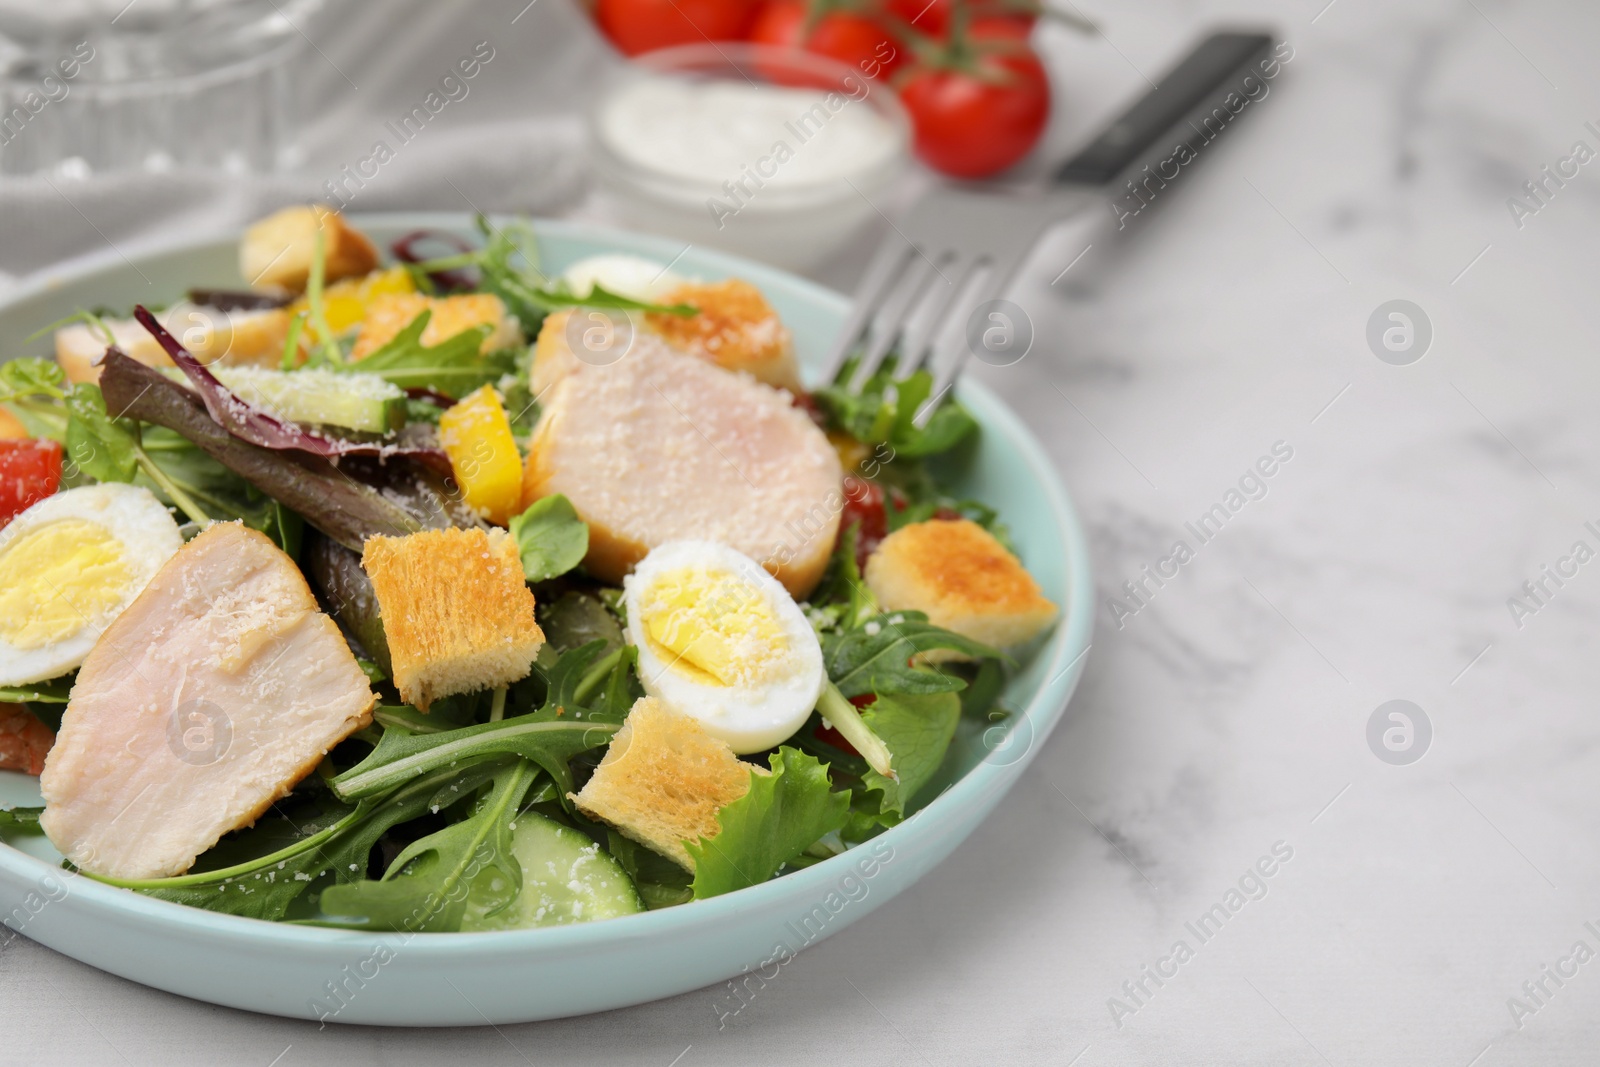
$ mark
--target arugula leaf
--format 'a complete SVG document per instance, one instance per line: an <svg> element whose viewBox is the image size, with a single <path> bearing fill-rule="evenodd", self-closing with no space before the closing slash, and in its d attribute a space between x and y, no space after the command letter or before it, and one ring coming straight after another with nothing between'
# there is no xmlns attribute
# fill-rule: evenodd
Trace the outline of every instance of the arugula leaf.
<svg viewBox="0 0 1600 1067"><path fill-rule="evenodd" d="M487 241L482 249L463 258L467 263L477 265L480 277L479 290L499 296L511 313L517 316L527 336L534 337L548 310L533 295L539 285L528 276L538 273L538 257L536 240L531 226L524 220L516 220L495 229L481 213L474 221ZM521 268L515 262L519 257L524 264Z"/></svg>
<svg viewBox="0 0 1600 1067"><path fill-rule="evenodd" d="M75 673L59 678L23 686L0 687L0 703L26 703L67 704L76 677Z"/></svg>
<svg viewBox="0 0 1600 1067"><path fill-rule="evenodd" d="M298 835L288 846L234 867L128 885L160 899L221 912L274 921L283 920L297 899L331 881L333 885L355 882L365 877L370 853L380 837L393 827L466 798L506 766L506 761L492 761L466 767L442 768L413 780L389 794L353 808L329 806L321 817L286 825ZM264 819L240 838L237 848L282 837L287 819ZM223 845L205 856L208 861Z"/></svg>
<svg viewBox="0 0 1600 1067"><path fill-rule="evenodd" d="M544 722L586 720L588 696L600 685L619 657L620 650L601 656L607 644L602 640L594 640L558 655L551 664L534 663L534 673L543 686L542 694L535 693L540 706L523 718Z"/></svg>
<svg viewBox="0 0 1600 1067"><path fill-rule="evenodd" d="M541 405L531 389L531 369L535 354L535 345L528 344L493 354L497 358L509 358L509 362L496 382L514 437L523 444L535 428L541 413Z"/></svg>
<svg viewBox="0 0 1600 1067"><path fill-rule="evenodd" d="M0 831L31 834L43 833L38 823L43 811L43 807L15 807L13 808L0 810Z"/></svg>
<svg viewBox="0 0 1600 1067"><path fill-rule="evenodd" d="M421 338L432 315L429 309L423 311L403 330L375 352L362 359L334 365L334 370L375 374L402 388L430 388L452 397L460 397L494 380L499 370L481 356L479 349L492 328L485 324L470 327L430 347L423 344Z"/></svg>
<svg viewBox="0 0 1600 1067"><path fill-rule="evenodd" d="M984 659L977 664L975 669L963 667L958 669L971 669L971 678L960 694L962 715L980 716L988 714L995 708L1006 682L1006 672L1001 660L994 659Z"/></svg>
<svg viewBox="0 0 1600 1067"><path fill-rule="evenodd" d="M79 383L64 397L69 415L66 432L65 449L69 460L76 469L99 482L132 482L138 466L137 426L131 419L111 418L100 388L95 384Z"/></svg>
<svg viewBox="0 0 1600 1067"><path fill-rule="evenodd" d="M611 310L622 310L690 316L699 313L699 308L686 304L664 305L635 299L607 290L596 282L586 294L575 294L562 282L558 281L554 286L533 290L534 297L550 310L568 307L584 307Z"/></svg>
<svg viewBox="0 0 1600 1067"><path fill-rule="evenodd" d="M882 792L881 811L903 817L907 805L940 768L954 734L961 710L961 699L953 692L924 695L880 695L862 713L863 720L889 748L898 780L887 778L868 768L864 778L865 786Z"/></svg>
<svg viewBox="0 0 1600 1067"><path fill-rule="evenodd" d="M588 527L578 516L570 501L562 493L541 498L509 522L509 530L518 545L527 582L539 582L565 574L581 562L588 551L589 535Z"/></svg>
<svg viewBox="0 0 1600 1067"><path fill-rule="evenodd" d="M526 761L518 759L494 772L491 789L470 816L411 843L395 858L380 881L363 880L329 887L321 893L319 923L373 930L458 931L469 897L492 913L508 905L521 890L522 868L512 851L511 831L523 800L539 771Z"/></svg>
<svg viewBox="0 0 1600 1067"><path fill-rule="evenodd" d="M330 781L337 796L346 801L378 795L417 776L440 768L500 755L515 754L539 764L556 781L563 795L573 787L568 761L579 753L608 744L617 727L606 722L547 720L536 713L433 734L412 734L403 728L387 727L377 747L360 763Z"/></svg>
<svg viewBox="0 0 1600 1067"><path fill-rule="evenodd" d="M752 772L749 792L718 811L718 834L684 845L697 865L692 889L695 899L703 899L764 882L820 838L844 826L850 803L848 792L832 792L826 766L808 754L786 746L769 756L770 776Z"/></svg>
<svg viewBox="0 0 1600 1067"><path fill-rule="evenodd" d="M914 418L932 391L933 377L923 368L902 380L895 380L896 361L888 358L857 392L849 388L858 364L854 358L847 362L833 383L812 394L832 421L839 427L868 445L888 444L898 457L917 458L938 454L952 449L977 429L977 423L959 402L949 395L941 399L923 428L914 425Z"/></svg>
<svg viewBox="0 0 1600 1067"><path fill-rule="evenodd" d="M617 657L605 680L605 686L598 699L588 708L588 721L621 724L638 699L646 694L637 676L637 647L627 646L613 653ZM580 687L579 696L584 695Z"/></svg>
<svg viewBox="0 0 1600 1067"><path fill-rule="evenodd" d="M557 653L564 653L595 640L602 640L607 653L624 646L624 640L620 626L598 598L589 594L568 590L552 601L541 602L538 606L538 620L545 635L547 645Z"/></svg>
<svg viewBox="0 0 1600 1067"><path fill-rule="evenodd" d="M241 519L247 526L265 532L282 546L285 537L278 531L286 529L298 516L231 471L183 436L165 427L140 424L140 448L168 485L175 487L203 509L209 517L219 520ZM142 474L135 481L154 491L169 504L178 504L159 483Z"/></svg>
<svg viewBox="0 0 1600 1067"><path fill-rule="evenodd" d="M877 601L862 579L857 559L857 545L860 529L860 522L852 522L841 534L839 544L828 565L821 583L811 597L811 603L824 606L822 610L830 612L825 629L854 629L879 612Z"/></svg>
<svg viewBox="0 0 1600 1067"><path fill-rule="evenodd" d="M926 694L959 690L966 684L960 678L910 662L915 654L937 649L948 649L978 658L1000 658L1002 653L979 642L928 623L924 612L901 611L876 615L855 629L829 636L824 642L824 660L828 675L846 698L863 694Z"/></svg>

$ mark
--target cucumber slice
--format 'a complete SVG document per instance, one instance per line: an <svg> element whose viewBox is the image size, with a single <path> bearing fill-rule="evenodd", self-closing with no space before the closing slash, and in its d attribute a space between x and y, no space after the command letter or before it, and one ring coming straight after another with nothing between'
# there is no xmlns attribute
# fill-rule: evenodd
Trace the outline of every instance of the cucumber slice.
<svg viewBox="0 0 1600 1067"><path fill-rule="evenodd" d="M469 895L462 931L504 930L579 923L637 913L645 909L635 887L619 864L587 835L529 811L518 816L513 831L512 851L523 869L523 883L518 897L498 913L486 916L487 905Z"/></svg>
<svg viewBox="0 0 1600 1067"><path fill-rule="evenodd" d="M329 426L373 434L385 434L401 428L406 422L406 404L404 391L374 374L340 373L319 369L284 372L248 366L225 367L211 366L211 371L229 390L251 404L279 418L298 423Z"/></svg>

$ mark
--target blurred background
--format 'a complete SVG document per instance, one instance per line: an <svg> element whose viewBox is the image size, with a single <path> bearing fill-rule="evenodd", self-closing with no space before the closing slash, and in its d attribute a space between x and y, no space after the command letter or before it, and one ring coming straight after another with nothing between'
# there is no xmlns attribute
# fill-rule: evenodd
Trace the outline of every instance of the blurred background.
<svg viewBox="0 0 1600 1067"><path fill-rule="evenodd" d="M863 188L872 210L855 197L857 246L868 248L883 222L943 171L976 178L1003 171L1012 182L1039 174L1144 83L1070 3L1042 16L1034 0L985 0L951 19L950 0L830 5L788 0L620 0L361 4L340 0L0 0L0 269L13 277L76 255L137 247L244 222L286 202L320 199L361 211L436 209L524 212L640 223L625 194L596 188L617 167L596 167L607 147L585 133L593 111L635 71L627 56L685 43L724 59L744 41L805 49L851 82L849 91L906 128L880 130L890 166ZM834 239L786 264L847 277L854 255ZM781 259L747 217L707 239ZM995 97L964 112L939 79ZM922 110L908 117L898 98L920 70ZM723 75L800 83L746 62ZM907 161L913 131L937 167ZM1190 42L1174 33L1164 63Z"/></svg>

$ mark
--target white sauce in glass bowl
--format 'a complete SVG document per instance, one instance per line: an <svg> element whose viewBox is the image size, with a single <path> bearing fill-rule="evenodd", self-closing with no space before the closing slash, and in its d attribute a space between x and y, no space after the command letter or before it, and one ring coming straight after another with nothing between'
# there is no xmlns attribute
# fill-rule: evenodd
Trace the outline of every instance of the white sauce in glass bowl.
<svg viewBox="0 0 1600 1067"><path fill-rule="evenodd" d="M862 83L858 93L742 83L729 80L696 81L665 77L646 77L617 91L597 114L596 134L615 157L638 167L693 184L714 187L744 179L775 190L795 190L840 181L890 165L902 150L900 135L891 122L863 100L868 84Z"/></svg>

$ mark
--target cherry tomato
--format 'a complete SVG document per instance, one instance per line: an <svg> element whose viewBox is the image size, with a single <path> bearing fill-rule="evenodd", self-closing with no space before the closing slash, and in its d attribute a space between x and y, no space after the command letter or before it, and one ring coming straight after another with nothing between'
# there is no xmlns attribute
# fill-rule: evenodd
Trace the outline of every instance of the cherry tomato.
<svg viewBox="0 0 1600 1067"><path fill-rule="evenodd" d="M856 557L858 568L864 571L867 559L888 534L884 490L873 482L848 474L844 481L844 501L841 511L840 529L841 535L853 525L857 525Z"/></svg>
<svg viewBox="0 0 1600 1067"><path fill-rule="evenodd" d="M807 0L767 0L757 14L748 38L754 43L808 51L834 59L871 78L886 79L905 61L904 51L885 28L864 14L836 7L826 7L814 12ZM795 75L789 74L780 80L793 83Z"/></svg>
<svg viewBox="0 0 1600 1067"><path fill-rule="evenodd" d="M754 0L598 0L597 17L600 27L620 51L631 56L676 45L724 40L737 40L744 36L755 10Z"/></svg>
<svg viewBox="0 0 1600 1067"><path fill-rule="evenodd" d="M885 8L893 18L919 32L938 39L944 39L950 31L953 10L959 0L885 0ZM981 22L991 20L1009 22L1025 39L1038 19L1040 6L1030 0L966 0L964 6L974 28Z"/></svg>
<svg viewBox="0 0 1600 1067"><path fill-rule="evenodd" d="M0 440L0 528L5 525L35 503L55 493L60 483L62 468L62 446L52 440Z"/></svg>
<svg viewBox="0 0 1600 1067"><path fill-rule="evenodd" d="M819 724L813 731L813 735L818 739L848 754L859 756L858 750L838 731L832 727ZM859 709L864 709L872 704L876 699L876 695L869 693L849 698L850 703Z"/></svg>
<svg viewBox="0 0 1600 1067"><path fill-rule="evenodd" d="M1037 16L1029 14L988 14L976 16L971 21L968 32L973 39L1012 39L1026 43L1030 38Z"/></svg>
<svg viewBox="0 0 1600 1067"><path fill-rule="evenodd" d="M811 393L796 390L791 392L791 402L793 406L804 411L819 428L826 429L828 422L827 415Z"/></svg>
<svg viewBox="0 0 1600 1067"><path fill-rule="evenodd" d="M917 66L900 86L901 98L913 120L915 148L921 160L938 171L960 178L983 178L1005 169L1023 158L1040 139L1050 114L1050 91L1047 75L1036 54L1024 43L1011 37L993 36L973 39L945 62Z"/></svg>

